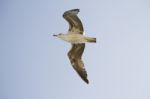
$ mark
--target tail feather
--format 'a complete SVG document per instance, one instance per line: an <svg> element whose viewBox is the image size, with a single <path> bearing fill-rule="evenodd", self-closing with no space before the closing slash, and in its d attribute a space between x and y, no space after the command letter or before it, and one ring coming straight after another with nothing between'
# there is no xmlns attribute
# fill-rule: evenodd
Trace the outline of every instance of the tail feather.
<svg viewBox="0 0 150 99"><path fill-rule="evenodd" d="M92 43L96 43L96 38L90 38L88 37L86 38L87 42Z"/></svg>

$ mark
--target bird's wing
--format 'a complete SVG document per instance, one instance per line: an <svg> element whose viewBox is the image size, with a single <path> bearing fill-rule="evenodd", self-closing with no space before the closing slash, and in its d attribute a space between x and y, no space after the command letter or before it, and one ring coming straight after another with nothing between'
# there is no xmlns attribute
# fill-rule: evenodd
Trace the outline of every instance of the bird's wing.
<svg viewBox="0 0 150 99"><path fill-rule="evenodd" d="M72 48L71 49L68 53L68 56L73 67L82 79L87 83L89 83L88 79L87 78L87 73L84 67L84 66L83 62L81 58L84 51L85 45L86 44L72 44Z"/></svg>
<svg viewBox="0 0 150 99"><path fill-rule="evenodd" d="M79 13L79 9L74 9L64 12L63 16L69 24L69 31L72 33L76 33L83 34L83 30L84 32L83 26L81 21L78 17L77 14Z"/></svg>

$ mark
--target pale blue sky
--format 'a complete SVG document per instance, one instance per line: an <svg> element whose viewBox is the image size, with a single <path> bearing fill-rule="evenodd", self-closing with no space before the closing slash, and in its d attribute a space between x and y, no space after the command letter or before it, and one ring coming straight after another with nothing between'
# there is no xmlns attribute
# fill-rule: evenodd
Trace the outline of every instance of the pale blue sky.
<svg viewBox="0 0 150 99"><path fill-rule="evenodd" d="M150 1L146 0L70 0L0 0L0 77L0 99L150 99ZM70 64L67 53L70 48L70 44L53 37L52 34L56 34L62 32L67 32L68 28L68 24L62 17L63 12L75 8L79 8L80 10L79 16L83 23L85 30L87 36L97 37L97 44L87 44L84 52L83 59L88 73L88 77L90 81L89 85L83 82L73 69Z"/></svg>

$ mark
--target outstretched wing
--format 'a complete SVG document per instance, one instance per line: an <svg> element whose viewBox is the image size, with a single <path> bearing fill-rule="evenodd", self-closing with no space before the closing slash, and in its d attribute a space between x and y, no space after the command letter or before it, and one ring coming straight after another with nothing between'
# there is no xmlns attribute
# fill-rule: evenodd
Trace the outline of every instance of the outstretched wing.
<svg viewBox="0 0 150 99"><path fill-rule="evenodd" d="M81 58L84 51L85 45L86 44L72 44L72 48L71 49L68 53L68 56L73 67L82 79L87 83L89 83L88 79L87 78L87 73L84 67L84 66L83 62Z"/></svg>
<svg viewBox="0 0 150 99"><path fill-rule="evenodd" d="M75 33L83 34L84 29L83 28L82 22L81 21L78 17L77 14L79 13L79 9L74 9L64 12L63 16L69 24L69 31Z"/></svg>

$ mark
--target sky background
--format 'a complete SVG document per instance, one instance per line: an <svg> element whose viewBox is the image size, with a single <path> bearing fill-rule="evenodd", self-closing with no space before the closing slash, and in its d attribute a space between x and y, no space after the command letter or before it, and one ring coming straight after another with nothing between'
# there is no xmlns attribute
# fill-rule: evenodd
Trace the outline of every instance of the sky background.
<svg viewBox="0 0 150 99"><path fill-rule="evenodd" d="M4 0L0 0L0 73L0 99L150 99L150 0L75 0ZM95 44L87 44L84 53L83 58L86 69L88 73L89 85L83 82L73 69L67 56L67 54L70 49L71 45L52 36L54 34L60 33L68 31L68 23L62 18L62 14L67 10L73 9L78 7L80 10L79 16L82 21L87 36L96 37L98 42Z"/></svg>

